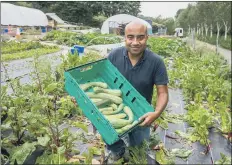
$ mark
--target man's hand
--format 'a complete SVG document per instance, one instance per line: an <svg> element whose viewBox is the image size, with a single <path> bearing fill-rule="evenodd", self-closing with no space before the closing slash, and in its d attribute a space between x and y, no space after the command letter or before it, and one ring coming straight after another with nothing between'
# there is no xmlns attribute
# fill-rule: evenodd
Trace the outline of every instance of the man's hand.
<svg viewBox="0 0 232 165"><path fill-rule="evenodd" d="M144 115L138 120L141 120L139 121L144 120L140 125L141 126L150 126L160 115L160 113L156 112L149 112Z"/></svg>

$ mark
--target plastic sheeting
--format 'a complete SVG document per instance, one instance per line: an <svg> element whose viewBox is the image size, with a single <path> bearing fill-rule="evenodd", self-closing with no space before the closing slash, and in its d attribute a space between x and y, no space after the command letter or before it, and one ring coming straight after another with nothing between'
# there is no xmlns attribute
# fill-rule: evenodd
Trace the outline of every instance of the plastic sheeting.
<svg viewBox="0 0 232 165"><path fill-rule="evenodd" d="M47 17L43 12L39 10L15 5L7 3L1 3L1 25L7 25L26 26L48 26L48 21Z"/></svg>
<svg viewBox="0 0 232 165"><path fill-rule="evenodd" d="M135 20L139 20L145 24L147 26L148 30L148 34L152 34L152 26L146 21L131 15L123 14L117 14L119 15L115 15L111 17L104 21L104 22L101 28L101 33L104 34L109 34L109 30L110 26L112 28L116 28L120 25L118 24L125 24Z"/></svg>

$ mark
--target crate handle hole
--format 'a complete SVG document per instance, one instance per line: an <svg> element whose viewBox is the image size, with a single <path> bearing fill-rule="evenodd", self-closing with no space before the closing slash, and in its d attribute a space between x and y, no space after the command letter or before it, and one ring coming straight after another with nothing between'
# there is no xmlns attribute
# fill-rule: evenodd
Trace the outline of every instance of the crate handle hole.
<svg viewBox="0 0 232 165"><path fill-rule="evenodd" d="M116 83L118 79L117 76L114 81L114 83Z"/></svg>
<svg viewBox="0 0 232 165"><path fill-rule="evenodd" d="M129 90L126 94L127 97L130 93L130 92Z"/></svg>
<svg viewBox="0 0 232 165"><path fill-rule="evenodd" d="M94 111L92 110L91 112L93 116L94 112Z"/></svg>
<svg viewBox="0 0 232 165"><path fill-rule="evenodd" d="M122 83L119 87L120 90L123 86L123 85Z"/></svg>
<svg viewBox="0 0 232 165"><path fill-rule="evenodd" d="M136 99L135 97L134 97L131 102L133 103Z"/></svg>

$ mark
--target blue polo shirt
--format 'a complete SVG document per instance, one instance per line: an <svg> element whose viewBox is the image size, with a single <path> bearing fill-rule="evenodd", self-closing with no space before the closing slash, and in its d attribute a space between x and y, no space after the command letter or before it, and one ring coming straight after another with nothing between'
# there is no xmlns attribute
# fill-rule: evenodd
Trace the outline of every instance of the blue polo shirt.
<svg viewBox="0 0 232 165"><path fill-rule="evenodd" d="M151 105L153 90L154 85L167 85L169 81L168 78L167 71L163 60L159 55L155 54L151 51L149 49L145 49L144 53L141 59L137 62L135 66L132 66L132 65L128 56L127 48L123 47L119 47L111 51L108 57L109 60L133 86Z"/></svg>

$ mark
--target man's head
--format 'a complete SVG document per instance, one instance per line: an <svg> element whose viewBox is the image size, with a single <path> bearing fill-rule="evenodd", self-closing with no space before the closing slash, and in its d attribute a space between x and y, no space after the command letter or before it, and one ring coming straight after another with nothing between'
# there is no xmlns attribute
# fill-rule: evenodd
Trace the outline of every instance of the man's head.
<svg viewBox="0 0 232 165"><path fill-rule="evenodd" d="M125 39L126 47L131 56L140 56L143 51L145 50L146 46L146 42L148 38L147 31L147 27L141 21L138 20L134 21L133 21L126 25L125 30Z"/></svg>

